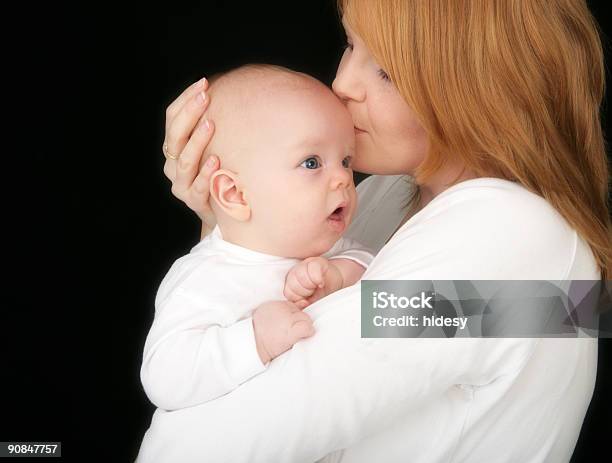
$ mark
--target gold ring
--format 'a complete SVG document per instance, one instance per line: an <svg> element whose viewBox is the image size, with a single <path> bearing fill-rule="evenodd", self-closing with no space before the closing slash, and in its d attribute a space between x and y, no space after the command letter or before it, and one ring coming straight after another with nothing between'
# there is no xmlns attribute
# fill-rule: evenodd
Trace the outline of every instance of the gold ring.
<svg viewBox="0 0 612 463"><path fill-rule="evenodd" d="M164 143L162 149L164 154L166 158L173 160L177 160L179 156L177 155L173 155L169 153L167 143Z"/></svg>

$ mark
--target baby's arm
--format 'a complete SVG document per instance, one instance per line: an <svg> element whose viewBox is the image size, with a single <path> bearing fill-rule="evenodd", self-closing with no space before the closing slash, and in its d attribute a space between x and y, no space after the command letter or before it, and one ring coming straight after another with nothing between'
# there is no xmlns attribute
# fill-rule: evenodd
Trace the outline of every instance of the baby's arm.
<svg viewBox="0 0 612 463"><path fill-rule="evenodd" d="M361 279L361 277L374 258L374 254L371 250L355 240L343 237L335 243L333 247L326 253L322 256L328 258L330 263L335 265L342 276L343 280L338 290L350 286L351 286Z"/></svg>
<svg viewBox="0 0 612 463"><path fill-rule="evenodd" d="M145 392L152 403L158 407L167 410L175 410L199 404L218 397L234 389L243 382L265 370L265 366L258 355L254 333L253 321L251 317L229 324L224 314L214 308L212 301L194 300L189 293L177 291L164 300L156 309L156 316L146 341L140 375Z"/></svg>
<svg viewBox="0 0 612 463"><path fill-rule="evenodd" d="M374 257L373 251L354 239L343 237L337 241L331 249L322 256L331 260L344 259L352 261L360 265L365 269L370 265ZM354 284L358 279L351 283Z"/></svg>
<svg viewBox="0 0 612 463"><path fill-rule="evenodd" d="M351 286L360 280L367 267L365 267L353 260L341 257L329 258L329 263L330 267L335 267L336 271L341 275L342 279L339 286L336 290Z"/></svg>
<svg viewBox="0 0 612 463"><path fill-rule="evenodd" d="M178 265L170 270L163 283L156 299L155 319L146 340L141 369L141 380L147 396L154 405L165 410L175 410L200 404L228 393L244 382L265 370L267 362L293 346L299 339L312 335L312 322L309 316L287 301L265 311L257 309L250 317L238 321L227 306L220 307L220 301L210 296L211 292L204 273L210 273L208 268L200 269L200 274L188 275Z"/></svg>

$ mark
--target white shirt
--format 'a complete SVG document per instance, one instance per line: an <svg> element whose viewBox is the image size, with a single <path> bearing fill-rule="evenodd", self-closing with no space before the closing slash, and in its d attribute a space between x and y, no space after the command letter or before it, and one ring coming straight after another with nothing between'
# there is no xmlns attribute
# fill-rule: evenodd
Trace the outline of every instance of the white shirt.
<svg viewBox="0 0 612 463"><path fill-rule="evenodd" d="M284 300L283 291L286 274L299 260L265 254L224 241L218 226L186 255L175 262L160 285L155 302L155 318L145 344L141 374L141 379L144 389L152 403L161 408L171 410L197 405L225 394L265 369L257 352L251 315L254 308L266 300ZM330 258L343 258L352 260L367 268L373 257L369 251L354 240L340 239L324 256Z"/></svg>
<svg viewBox="0 0 612 463"><path fill-rule="evenodd" d="M594 386L597 358L597 339L360 339L360 290L358 284L330 295L306 309L314 319L316 334L271 362L267 370L220 399L176 412L156 411L140 449L138 462L313 462L336 450L325 461L360 462L564 462L570 459ZM542 280L599 279L598 269L588 246L546 201L511 181L483 178L463 182L444 191L403 225L376 257L362 278L433 280L537 279ZM400 176L372 176L358 186L360 211L348 235L373 248L383 244L401 220L399 209L406 187Z"/></svg>

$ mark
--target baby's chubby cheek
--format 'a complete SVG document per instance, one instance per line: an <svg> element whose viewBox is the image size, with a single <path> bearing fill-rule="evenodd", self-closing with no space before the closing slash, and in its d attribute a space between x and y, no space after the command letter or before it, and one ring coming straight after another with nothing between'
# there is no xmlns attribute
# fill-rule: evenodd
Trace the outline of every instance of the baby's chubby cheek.
<svg viewBox="0 0 612 463"><path fill-rule="evenodd" d="M313 221L308 223L303 223L301 227L295 227L292 233L285 235L290 241L286 244L292 249L294 257L303 259L308 257L319 256L329 251L339 238L336 234L332 232L327 224L320 221Z"/></svg>
<svg viewBox="0 0 612 463"><path fill-rule="evenodd" d="M352 185L349 189L349 196L351 199L351 211L353 214L356 210L358 205L358 194L357 196L356 188L354 184L352 184Z"/></svg>

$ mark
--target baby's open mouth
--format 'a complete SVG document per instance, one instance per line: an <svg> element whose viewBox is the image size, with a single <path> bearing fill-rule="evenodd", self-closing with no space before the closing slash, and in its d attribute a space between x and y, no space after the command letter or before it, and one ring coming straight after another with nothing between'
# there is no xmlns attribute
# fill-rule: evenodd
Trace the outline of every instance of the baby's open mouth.
<svg viewBox="0 0 612 463"><path fill-rule="evenodd" d="M348 203L344 200L328 217L327 221L330 226L334 231L338 233L342 233L346 227L345 218L345 214L347 209Z"/></svg>
<svg viewBox="0 0 612 463"><path fill-rule="evenodd" d="M330 220L342 220L344 216L344 213L345 207L339 207L335 209L329 217Z"/></svg>

